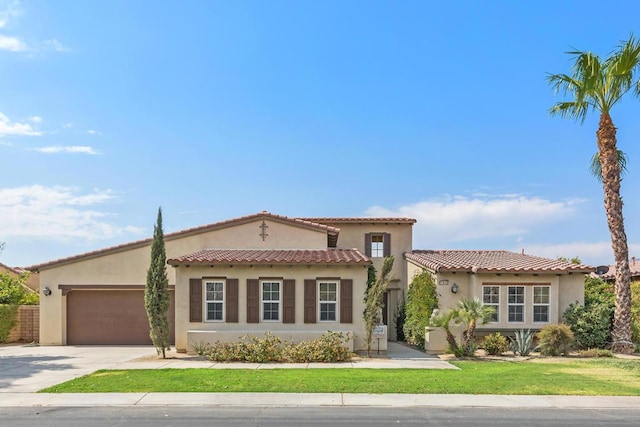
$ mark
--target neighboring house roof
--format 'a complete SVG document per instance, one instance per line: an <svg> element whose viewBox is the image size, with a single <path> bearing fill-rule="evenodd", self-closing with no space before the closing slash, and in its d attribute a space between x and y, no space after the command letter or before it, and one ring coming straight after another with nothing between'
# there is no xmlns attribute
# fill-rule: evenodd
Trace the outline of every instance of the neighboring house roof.
<svg viewBox="0 0 640 427"><path fill-rule="evenodd" d="M328 237L328 247L335 247L340 229L339 228L302 219L295 218L291 218L262 211L262 212L206 225L187 229L176 232L165 234L164 239L167 241L224 228L239 225L260 219L267 219L308 229L326 232ZM27 267L28 270L38 271L42 269L49 268L78 261L120 252L146 246L152 242L152 238L145 239L110 247L73 256Z"/></svg>
<svg viewBox="0 0 640 427"><path fill-rule="evenodd" d="M640 261L636 261L635 257L630 261L629 266L632 280L640 280ZM591 273L591 277L599 277L607 281L615 280L616 269L615 265L610 265L608 272L600 276L595 273Z"/></svg>
<svg viewBox="0 0 640 427"><path fill-rule="evenodd" d="M19 275L25 272L25 271L26 270L19 268L10 267L2 263L0 263L0 269L4 269L8 271L6 272L10 272Z"/></svg>
<svg viewBox="0 0 640 427"><path fill-rule="evenodd" d="M507 273L591 273L595 268L585 265L572 264L562 261L506 251L496 250L416 250L405 253L405 258L420 266L435 272L459 272L482 273L492 272L497 273L503 272Z"/></svg>
<svg viewBox="0 0 640 427"><path fill-rule="evenodd" d="M299 219L323 224L330 223L386 223L409 224L415 224L417 219L401 217L396 218L388 217L318 217L311 217L309 218L299 218Z"/></svg>
<svg viewBox="0 0 640 427"><path fill-rule="evenodd" d="M169 259L168 264L175 266L181 265L208 264L348 264L371 265L371 261L368 257L356 249L299 250L242 250L208 249L191 254Z"/></svg>

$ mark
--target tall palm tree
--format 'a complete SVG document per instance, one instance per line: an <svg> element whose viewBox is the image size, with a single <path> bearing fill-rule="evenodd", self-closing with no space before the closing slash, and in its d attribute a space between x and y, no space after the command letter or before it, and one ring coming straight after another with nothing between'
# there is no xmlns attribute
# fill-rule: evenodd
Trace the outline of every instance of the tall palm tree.
<svg viewBox="0 0 640 427"><path fill-rule="evenodd" d="M640 97L640 83L637 78L638 66L640 59L640 44L632 34L627 41L623 41L616 50L603 60L597 55L590 52L575 51L567 53L575 57L571 75L563 74L553 74L548 77L548 82L558 91L571 96L572 100L556 103L550 110L550 114L577 119L583 124L589 110L597 110L600 114L599 126L596 133L598 152L604 195L605 210L610 233L616 268L615 279L616 305L612 335L613 340L612 347L613 352L627 353L633 351L633 344L631 340L631 313L630 276L627 239L625 231L622 209L623 204L620 192L621 173L620 156L617 146L616 129L610 114L612 109L624 95L631 91Z"/></svg>

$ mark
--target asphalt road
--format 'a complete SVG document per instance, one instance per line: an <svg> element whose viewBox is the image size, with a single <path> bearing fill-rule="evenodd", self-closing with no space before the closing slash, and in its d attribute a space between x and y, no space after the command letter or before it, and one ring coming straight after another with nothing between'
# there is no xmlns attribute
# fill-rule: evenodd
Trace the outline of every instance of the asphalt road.
<svg viewBox="0 0 640 427"><path fill-rule="evenodd" d="M255 427L322 426L340 427L345 426L472 426L476 427L525 426L559 426L564 427L607 426L640 426L640 408L631 410L599 409L502 409L480 408L371 408L345 407L283 408L177 407L129 407L38 407L0 408L0 425L5 426L73 427L78 426L178 426L182 427L193 426Z"/></svg>

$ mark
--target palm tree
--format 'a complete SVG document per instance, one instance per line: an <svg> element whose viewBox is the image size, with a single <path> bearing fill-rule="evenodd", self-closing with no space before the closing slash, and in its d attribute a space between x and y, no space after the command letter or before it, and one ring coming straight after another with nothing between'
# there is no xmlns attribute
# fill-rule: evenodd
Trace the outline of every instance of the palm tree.
<svg viewBox="0 0 640 427"><path fill-rule="evenodd" d="M614 254L616 270L615 277L616 306L612 334L613 341L612 348L613 352L627 353L633 351L633 344L631 340L631 313L630 278L627 237L625 231L622 209L623 204L620 192L621 175L620 152L617 148L616 130L610 114L612 109L625 94L631 91L640 97L640 83L634 73L638 71L638 65L640 61L640 44L632 34L627 41L623 41L618 48L602 61L598 55L587 52L577 51L567 52L574 57L572 75L562 74L553 74L548 77L548 81L554 88L556 92L560 91L567 95L571 95L572 100L556 103L550 110L550 114L577 119L583 124L589 110L597 110L600 114L599 126L596 132L599 162L603 186L605 210Z"/></svg>
<svg viewBox="0 0 640 427"><path fill-rule="evenodd" d="M463 299L458 302L457 313L458 318L466 325L466 329L463 332L463 338L462 347L466 355L471 355L475 349L473 345L477 323L486 324L490 319L491 315L495 312L495 308L490 306L485 306L479 298L476 297L471 299Z"/></svg>
<svg viewBox="0 0 640 427"><path fill-rule="evenodd" d="M451 309L443 313L432 316L429 323L431 327L437 327L445 330L447 342L449 346L450 351L457 355L461 352L457 342L456 338L451 329L452 327L457 325L457 321L458 315L457 310Z"/></svg>

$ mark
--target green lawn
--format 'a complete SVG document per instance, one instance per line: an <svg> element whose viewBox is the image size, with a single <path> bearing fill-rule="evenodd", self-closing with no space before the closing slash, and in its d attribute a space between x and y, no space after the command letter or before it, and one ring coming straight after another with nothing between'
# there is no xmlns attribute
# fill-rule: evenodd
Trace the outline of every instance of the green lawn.
<svg viewBox="0 0 640 427"><path fill-rule="evenodd" d="M574 359L565 361L511 362L489 361L457 361L452 363L462 370L380 369L267 369L261 370L185 369L135 370L104 370L42 390L41 392L61 393L90 392L290 392L313 393L370 393L483 394L570 395L640 395L640 362L631 360L603 359Z"/></svg>

